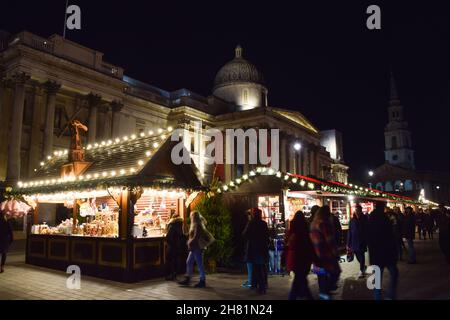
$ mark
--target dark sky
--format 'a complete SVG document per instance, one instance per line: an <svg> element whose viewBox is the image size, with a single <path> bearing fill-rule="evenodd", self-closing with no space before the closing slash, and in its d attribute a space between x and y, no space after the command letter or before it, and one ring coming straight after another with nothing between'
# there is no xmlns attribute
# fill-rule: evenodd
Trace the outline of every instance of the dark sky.
<svg viewBox="0 0 450 320"><path fill-rule="evenodd" d="M271 1L269 5L261 1L250 3L209 1L208 7L195 1L170 2L166 1L88 1L70 0L68 4L79 4L82 11L82 30L67 32L69 39L105 53L104 60L124 67L127 75L167 90L174 90L184 87L204 95L210 95L215 74L222 65L233 57L235 45L239 43L244 47L244 56L258 66L266 78L271 106L294 109L302 112L320 129L335 128L343 132L346 162L351 166L351 172L355 177L384 162L384 127L387 121L390 65L394 71L401 100L412 131L418 168L449 172L450 63L450 10L442 4L407 1L293 1L287 2ZM43 36L62 32L65 1L3 1L0 16L0 28L16 33L24 29ZM382 30L371 31L366 28L366 7L371 4L379 4L382 11Z"/></svg>

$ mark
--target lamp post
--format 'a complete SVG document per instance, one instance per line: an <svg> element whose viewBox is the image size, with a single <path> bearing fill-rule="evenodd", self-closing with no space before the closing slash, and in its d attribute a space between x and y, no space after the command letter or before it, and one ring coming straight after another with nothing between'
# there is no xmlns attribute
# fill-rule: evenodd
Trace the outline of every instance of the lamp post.
<svg viewBox="0 0 450 320"><path fill-rule="evenodd" d="M374 171L370 170L368 173L369 177L369 188L372 189L372 182L371 180L374 175Z"/></svg>

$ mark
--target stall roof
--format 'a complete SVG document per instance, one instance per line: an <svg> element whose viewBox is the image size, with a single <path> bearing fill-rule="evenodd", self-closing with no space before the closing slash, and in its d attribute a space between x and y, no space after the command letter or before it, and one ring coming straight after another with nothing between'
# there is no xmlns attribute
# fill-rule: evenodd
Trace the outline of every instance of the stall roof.
<svg viewBox="0 0 450 320"><path fill-rule="evenodd" d="M124 185L161 186L198 189L202 188L198 170L191 159L191 164L174 165L170 156L172 148L177 142L170 141L170 132L166 134L123 137L123 139L112 140L85 146L85 161L90 163L86 170L79 176L70 180L61 180L61 169L63 165L68 163L68 151L59 151L47 161L41 163L41 167L36 172L35 178L30 181L19 182L17 190L23 193L50 191L61 191L70 189L89 188L97 187L101 185Z"/></svg>

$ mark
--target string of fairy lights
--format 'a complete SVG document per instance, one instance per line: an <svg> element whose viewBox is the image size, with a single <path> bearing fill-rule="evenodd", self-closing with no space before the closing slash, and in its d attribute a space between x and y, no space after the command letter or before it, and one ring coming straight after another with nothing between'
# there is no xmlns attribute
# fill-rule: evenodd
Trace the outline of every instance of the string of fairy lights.
<svg viewBox="0 0 450 320"><path fill-rule="evenodd" d="M43 179L25 182L21 181L18 182L17 187L21 189L45 186L49 186L68 183L72 183L78 181L90 181L111 178L115 178L121 176L133 175L140 171L147 162L150 157L155 153L173 130L173 127L170 126L165 129L160 128L156 130L150 130L146 133L142 131L139 135L139 138L150 137L158 138L162 142L153 142L151 150L147 150L141 159L137 160L135 166L118 170L104 171L96 172L85 175L73 176L62 179L64 178ZM133 134L129 136L127 134L121 138L117 138L104 141L97 143L89 144L82 149L91 150L100 149L127 143L137 139L138 135ZM47 162L43 161L39 164L42 168L51 161L59 157L59 158L67 156L69 151L67 150L54 151L53 155L47 156Z"/></svg>
<svg viewBox="0 0 450 320"><path fill-rule="evenodd" d="M274 176L288 183L301 187L302 189L311 191L316 190L316 186L320 186L321 191L339 194L344 194L349 196L372 197L382 197L390 200L411 203L417 203L414 200L373 189L364 188L355 184L342 184L331 182L328 183L306 177L302 177L294 174L281 172L267 167L259 167L226 184L221 184L216 190L219 194L231 191L237 188L242 184L249 181L257 176L264 175Z"/></svg>

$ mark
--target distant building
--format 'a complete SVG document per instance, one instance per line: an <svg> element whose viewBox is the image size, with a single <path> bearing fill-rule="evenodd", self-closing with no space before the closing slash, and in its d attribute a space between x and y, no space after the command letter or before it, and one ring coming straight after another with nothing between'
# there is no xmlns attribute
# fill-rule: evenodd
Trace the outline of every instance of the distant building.
<svg viewBox="0 0 450 320"><path fill-rule="evenodd" d="M403 107L400 103L393 75L391 75L391 92L390 101L388 109L388 123L385 129L385 163L373 171L373 175L368 177L368 182L373 188L388 192L393 192L402 194L417 199L423 197L436 203L450 203L450 174L433 172L428 170L417 170L415 164L411 133L408 128L408 124L405 119L404 114Z"/></svg>

